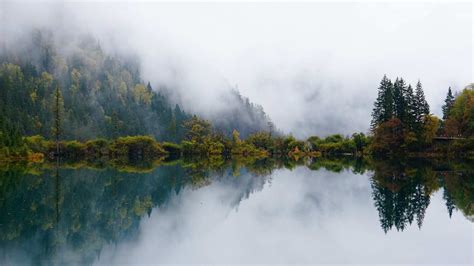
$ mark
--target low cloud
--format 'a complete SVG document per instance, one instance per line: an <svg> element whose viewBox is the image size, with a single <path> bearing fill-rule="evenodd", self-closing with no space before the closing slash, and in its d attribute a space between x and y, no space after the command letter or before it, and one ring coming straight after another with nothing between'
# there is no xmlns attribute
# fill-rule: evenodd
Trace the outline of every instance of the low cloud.
<svg viewBox="0 0 474 266"><path fill-rule="evenodd" d="M231 3L227 4L205 3L118 3L60 3L20 4L2 3L0 9L2 44L8 44L32 27L45 27L53 29L65 41L70 35L89 33L99 39L103 48L112 53L129 53L139 56L143 78L151 81L155 88L164 87L171 88L174 99L184 105L187 110L199 113L218 112L230 104L222 101L222 95L235 86L252 101L261 104L278 127L299 137L306 137L313 134L324 135L335 133L349 134L355 131L368 131L370 115L378 84L384 73L393 78L401 76L413 84L421 79L433 113L440 115L445 94L449 86L459 90L472 81L472 3L404 3L400 4L364 3Z"/></svg>

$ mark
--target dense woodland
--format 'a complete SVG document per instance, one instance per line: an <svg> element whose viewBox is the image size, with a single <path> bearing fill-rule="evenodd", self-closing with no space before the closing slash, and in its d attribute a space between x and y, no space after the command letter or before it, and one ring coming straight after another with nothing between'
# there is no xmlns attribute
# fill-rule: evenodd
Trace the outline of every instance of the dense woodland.
<svg viewBox="0 0 474 266"><path fill-rule="evenodd" d="M163 141L179 142L185 138L184 122L191 118L191 114L184 111L182 107L168 99L167 92L173 88L154 88L140 76L139 64L135 58L126 56L108 54L103 51L98 41L90 37L81 37L63 49L52 32L44 30L35 30L17 47L2 47L0 58L0 153L6 155L16 152L24 147L24 136L40 136L53 141L57 136L62 140L74 140L83 141L97 138L112 139L123 136L147 135ZM273 125L260 106L254 104L234 90L229 89L229 97L232 101L232 108L219 115L215 122L215 130L229 137L235 128L245 135L265 129Z"/></svg>
<svg viewBox="0 0 474 266"><path fill-rule="evenodd" d="M58 108L61 115L61 138L83 140L99 137L112 138L124 135L152 135L163 139L176 141L182 138L182 122L190 116L184 112L179 105L172 104L148 83L143 82L140 76L138 63L129 58L105 54L96 40L88 38L82 39L72 51L63 52L57 47L52 33L43 31L34 31L25 48L19 49L5 49L1 55L0 76L1 130L9 135L13 133L29 136L38 135L53 139L53 129L54 123L56 92L60 91Z"/></svg>

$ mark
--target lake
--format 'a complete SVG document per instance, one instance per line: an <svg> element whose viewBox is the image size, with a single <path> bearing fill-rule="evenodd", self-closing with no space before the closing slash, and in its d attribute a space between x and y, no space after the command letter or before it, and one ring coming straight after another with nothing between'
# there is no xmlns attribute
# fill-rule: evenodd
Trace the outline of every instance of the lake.
<svg viewBox="0 0 474 266"><path fill-rule="evenodd" d="M421 264L473 264L474 176L474 165L470 162L424 161L419 160L393 161L367 161L348 158L322 158L297 162L278 160L246 161L200 160L141 163L123 166L99 162L89 163L59 163L3 165L0 171L0 265L127 264L195 264L263 263L314 264L352 263Z"/></svg>

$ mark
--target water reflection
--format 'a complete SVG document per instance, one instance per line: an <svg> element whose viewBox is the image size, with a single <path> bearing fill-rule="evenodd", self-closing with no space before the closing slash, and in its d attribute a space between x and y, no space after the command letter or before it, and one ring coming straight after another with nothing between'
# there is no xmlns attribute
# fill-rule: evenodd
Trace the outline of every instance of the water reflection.
<svg viewBox="0 0 474 266"><path fill-rule="evenodd" d="M431 247L430 240L444 241L438 247L455 242L461 245L444 258L444 262L468 263L472 261L470 255L474 194L474 179L473 164L468 162L409 161L405 162L370 161L345 158L322 158L309 161L293 161L268 159L257 161L240 160L226 161L221 158L213 158L168 162L142 162L131 165L115 165L108 162L83 163L62 163L59 168L55 165L4 165L0 171L0 263L5 264L80 264L133 262L162 263L277 262L400 262L399 258L387 261L391 257L380 250L379 243L399 249L407 248L410 241L426 242L426 248ZM444 210L427 215L428 206L435 204L434 211L442 204ZM439 255L422 249L426 254L418 259L435 258ZM449 227L452 234L446 234L432 225ZM405 242L389 232L395 230L406 236ZM413 223L424 232L424 237L411 230ZM428 229L421 227L428 216L431 223ZM338 256L330 246L343 248ZM266 246L271 249L255 254L256 250Z"/></svg>
<svg viewBox="0 0 474 266"><path fill-rule="evenodd" d="M430 203L430 196L442 187L448 215L451 217L454 210L459 208L468 219L472 220L474 212L474 173L472 168L472 164L459 162L450 164L437 162L423 161L417 161L408 163L398 162L377 161L379 162L373 162L374 170L372 181L373 196L376 208L379 212L380 221L382 228L385 232L393 228L403 231L406 226L416 220L416 224L421 228L426 210Z"/></svg>

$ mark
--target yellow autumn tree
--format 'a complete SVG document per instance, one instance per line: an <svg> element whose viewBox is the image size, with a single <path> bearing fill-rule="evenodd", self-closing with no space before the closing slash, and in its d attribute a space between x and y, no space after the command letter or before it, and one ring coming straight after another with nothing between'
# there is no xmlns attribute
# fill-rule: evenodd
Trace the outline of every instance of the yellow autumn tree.
<svg viewBox="0 0 474 266"><path fill-rule="evenodd" d="M149 91L147 89L144 84L138 84L134 87L133 92L133 94L134 98L137 103L143 103L148 105L151 103L152 93Z"/></svg>

